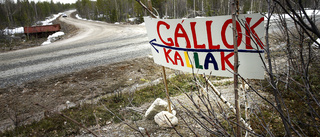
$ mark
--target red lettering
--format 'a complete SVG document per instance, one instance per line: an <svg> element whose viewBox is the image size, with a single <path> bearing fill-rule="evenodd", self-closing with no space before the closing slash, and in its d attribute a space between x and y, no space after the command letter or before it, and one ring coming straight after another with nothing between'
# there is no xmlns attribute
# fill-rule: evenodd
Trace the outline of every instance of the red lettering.
<svg viewBox="0 0 320 137"><path fill-rule="evenodd" d="M199 45L198 46L197 40L195 28L196 22L190 22L191 29L193 38L194 46L195 49L205 49L205 44Z"/></svg>
<svg viewBox="0 0 320 137"><path fill-rule="evenodd" d="M235 54L232 52L230 53L226 56L224 56L224 52L220 52L221 56L221 60L222 70L226 70L225 63L233 70L234 70L234 66L232 64L229 60L229 58L233 56Z"/></svg>
<svg viewBox="0 0 320 137"><path fill-rule="evenodd" d="M224 24L223 24L221 33L222 41L227 48L232 49L234 48L234 45L232 45L228 44L227 39L226 41L226 36L225 32L226 34L226 30L228 26L228 25L232 23L232 19L227 20ZM241 28L239 22L236 22L237 34L238 32L237 46L239 47L241 43L242 37Z"/></svg>
<svg viewBox="0 0 320 137"><path fill-rule="evenodd" d="M167 38L167 39L169 42L164 41L160 35L160 31L159 33L160 29L160 25L164 25L166 28L167 29L171 28L170 27L170 25L163 21L159 21L157 24L157 32L160 39L165 45L170 46L174 46L174 44L172 38Z"/></svg>
<svg viewBox="0 0 320 137"><path fill-rule="evenodd" d="M263 17L259 19L254 25L250 27L250 23L252 18L246 18L246 49L253 49L252 45L251 44L251 35L254 35L252 36L260 47L262 49L264 49L264 45L256 33L254 29L264 21L264 18Z"/></svg>
<svg viewBox="0 0 320 137"><path fill-rule="evenodd" d="M170 48L167 52L166 49L167 48L162 48L164 49L164 53L167 63L169 63L169 59L175 66L176 64L169 55L172 50Z"/></svg>
<svg viewBox="0 0 320 137"><path fill-rule="evenodd" d="M184 62L183 62L182 58L178 52L179 51L176 51L174 57L176 65L175 63L176 66L178 64L178 60L180 60L181 64L181 66L184 66Z"/></svg>
<svg viewBox="0 0 320 137"><path fill-rule="evenodd" d="M178 43L178 37L184 38L186 41L186 45L187 43L186 48L191 48L191 46L190 41L186 32L183 27L180 23L178 23L176 28L175 31L175 45L176 47L180 47ZM179 30L183 31L181 32L183 33L179 33Z"/></svg>
<svg viewBox="0 0 320 137"><path fill-rule="evenodd" d="M246 25L245 23L246 31L246 49L253 49L252 45L251 45L250 30L249 26L252 18L246 18Z"/></svg>
<svg viewBox="0 0 320 137"><path fill-rule="evenodd" d="M213 45L212 43L213 39L212 41L213 37L212 39L211 25L213 21L206 21L206 25L207 33L208 43L209 49L220 49L220 45L219 44L217 45Z"/></svg>

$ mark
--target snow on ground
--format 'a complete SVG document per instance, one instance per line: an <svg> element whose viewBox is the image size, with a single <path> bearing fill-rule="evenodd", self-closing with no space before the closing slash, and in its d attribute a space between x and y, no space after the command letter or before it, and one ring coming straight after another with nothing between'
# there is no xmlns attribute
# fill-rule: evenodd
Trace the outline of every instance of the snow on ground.
<svg viewBox="0 0 320 137"><path fill-rule="evenodd" d="M23 27L20 27L12 29L7 28L3 30L5 35L12 35L22 33L24 33L24 29ZM53 14L53 15L49 17L48 16L46 20L38 22L41 23L43 25L52 25L52 21L59 17L59 16L63 14L64 13L60 13L56 14Z"/></svg>
<svg viewBox="0 0 320 137"><path fill-rule="evenodd" d="M315 41L311 46L315 48L319 48L320 46L320 45L318 45ZM320 38L319 39L318 37L317 42L320 43Z"/></svg>
<svg viewBox="0 0 320 137"><path fill-rule="evenodd" d="M77 14L74 16L78 19L83 20L88 20L86 19L82 18Z"/></svg>
<svg viewBox="0 0 320 137"><path fill-rule="evenodd" d="M44 21L41 21L42 25L52 25L52 21L54 20L63 14L65 13L57 13L59 14L54 14L49 18Z"/></svg>
<svg viewBox="0 0 320 137"><path fill-rule="evenodd" d="M133 22L138 19L135 17L127 19L131 22Z"/></svg>
<svg viewBox="0 0 320 137"><path fill-rule="evenodd" d="M4 35L12 35L22 33L24 33L24 28L22 27L17 27L19 28L9 29L7 28L2 31L4 31Z"/></svg>
<svg viewBox="0 0 320 137"><path fill-rule="evenodd" d="M89 21L98 22L102 22L104 21L91 20L90 18L89 20L85 18L80 17L77 13L75 16L77 19Z"/></svg>
<svg viewBox="0 0 320 137"><path fill-rule="evenodd" d="M207 17L201 16L197 16L194 18L205 18Z"/></svg>
<svg viewBox="0 0 320 137"><path fill-rule="evenodd" d="M66 33L59 31L61 32L57 32L53 34L48 36L47 41L44 42L40 45L46 45L51 43L58 39L59 39L59 37L64 35Z"/></svg>
<svg viewBox="0 0 320 137"><path fill-rule="evenodd" d="M48 36L47 41L44 42L40 45L46 45L51 43L58 39L60 38L58 37L65 35L65 33L60 31ZM22 33L24 33L24 28L22 27L17 27L19 28L9 29L7 28L3 30L4 34L7 35L12 35ZM46 18L46 20L38 22L39 23L43 25L52 25L52 21L53 21L63 14L66 14L64 13L57 13L59 14L54 14L51 16ZM67 12L72 12L76 10L71 10Z"/></svg>
<svg viewBox="0 0 320 137"><path fill-rule="evenodd" d="M145 26L145 22L144 22L138 25L142 26Z"/></svg>
<svg viewBox="0 0 320 137"><path fill-rule="evenodd" d="M307 15L309 16L320 15L320 10L305 10ZM277 14L273 14L270 19L272 23L272 21L279 21L279 15ZM292 18L287 14L283 14L280 16L284 16L287 20L288 19ZM267 20L268 14L265 14L265 22Z"/></svg>

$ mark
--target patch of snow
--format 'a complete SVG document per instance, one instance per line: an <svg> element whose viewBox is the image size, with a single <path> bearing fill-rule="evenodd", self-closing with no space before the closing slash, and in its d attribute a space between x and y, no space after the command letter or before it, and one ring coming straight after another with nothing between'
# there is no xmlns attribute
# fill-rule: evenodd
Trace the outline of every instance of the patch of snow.
<svg viewBox="0 0 320 137"><path fill-rule="evenodd" d="M24 28L22 27L17 27L19 28L9 29L7 28L3 30L5 36L6 35L12 35L22 33L24 33Z"/></svg>
<svg viewBox="0 0 320 137"><path fill-rule="evenodd" d="M51 42L48 38L48 40L42 43L41 45L47 45L51 43Z"/></svg>
<svg viewBox="0 0 320 137"><path fill-rule="evenodd" d="M115 22L114 24L119 25L120 23L119 22Z"/></svg>
<svg viewBox="0 0 320 137"><path fill-rule="evenodd" d="M96 22L98 21L93 20L80 17L80 15L78 14L76 14L76 18L80 20L84 20L89 21Z"/></svg>
<svg viewBox="0 0 320 137"><path fill-rule="evenodd" d="M308 16L313 15L320 15L320 10L305 10Z"/></svg>
<svg viewBox="0 0 320 137"><path fill-rule="evenodd" d="M41 21L42 25L52 25L52 21L54 20L63 14L64 13L57 13L59 14L54 14L44 21Z"/></svg>
<svg viewBox="0 0 320 137"><path fill-rule="evenodd" d="M65 35L65 33L60 31L61 32L57 32L53 34L48 36L47 41L44 42L40 45L46 45L51 43L56 40L61 36Z"/></svg>
<svg viewBox="0 0 320 137"><path fill-rule="evenodd" d="M100 18L104 18L106 16L104 14L100 14L96 17Z"/></svg>
<svg viewBox="0 0 320 137"><path fill-rule="evenodd" d="M271 22L275 21L279 21L279 16L285 17L286 19L290 19L290 16L287 14L280 14L282 15L277 14L273 14L272 16L271 14L270 20ZM264 19L266 21L267 21L268 13L266 13Z"/></svg>
<svg viewBox="0 0 320 137"><path fill-rule="evenodd" d="M77 19L89 21L94 22L100 22L102 21L98 21L84 18L80 17L79 13L78 15L77 13L75 16Z"/></svg>
<svg viewBox="0 0 320 137"><path fill-rule="evenodd" d="M202 16L201 16L197 16L194 18L206 18Z"/></svg>
<svg viewBox="0 0 320 137"><path fill-rule="evenodd" d="M318 45L315 41L311 46L315 48L319 48L320 46L320 45ZM320 43L320 38L319 39L318 37L317 42Z"/></svg>
<svg viewBox="0 0 320 137"><path fill-rule="evenodd" d="M129 18L128 20L131 22L135 21L137 18L133 17L135 18Z"/></svg>
<svg viewBox="0 0 320 137"><path fill-rule="evenodd" d="M7 28L3 30L5 36L6 35L12 35L22 33L24 33L24 28L22 27L17 27L19 28L9 29ZM39 21L38 23L44 25L52 25L52 21L56 19L61 15L65 13L59 13L57 14L53 14L52 16L45 18L47 19L43 21Z"/></svg>
<svg viewBox="0 0 320 137"><path fill-rule="evenodd" d="M166 19L170 18L170 16L165 16L161 19Z"/></svg>
<svg viewBox="0 0 320 137"><path fill-rule="evenodd" d="M93 21L96 22L100 23L104 23L106 22L100 21Z"/></svg>
<svg viewBox="0 0 320 137"><path fill-rule="evenodd" d="M77 9L73 9L68 11L66 12L75 12L76 10Z"/></svg>
<svg viewBox="0 0 320 137"><path fill-rule="evenodd" d="M320 10L305 10L307 15L309 16L320 15ZM273 14L270 18L271 21L278 21L279 19L279 14ZM290 19L291 17L287 14L282 14L280 15L286 18L286 19ZM265 15L265 22L267 20L268 14L267 12ZM298 10L297 13L299 12Z"/></svg>
<svg viewBox="0 0 320 137"><path fill-rule="evenodd" d="M148 56L149 58L153 58L153 55L149 54Z"/></svg>
<svg viewBox="0 0 320 137"><path fill-rule="evenodd" d="M253 14L255 12L253 11L247 11L246 14Z"/></svg>
<svg viewBox="0 0 320 137"><path fill-rule="evenodd" d="M145 26L145 22L144 22L138 25L142 26Z"/></svg>
<svg viewBox="0 0 320 137"><path fill-rule="evenodd" d="M77 14L74 16L78 19L79 19L83 20L84 19L80 17L79 14Z"/></svg>
<svg viewBox="0 0 320 137"><path fill-rule="evenodd" d="M83 18L79 16L81 15L77 14L75 16L77 19L89 21L93 22L94 20Z"/></svg>
<svg viewBox="0 0 320 137"><path fill-rule="evenodd" d="M141 132L145 131L145 129L141 127L139 127L139 129Z"/></svg>

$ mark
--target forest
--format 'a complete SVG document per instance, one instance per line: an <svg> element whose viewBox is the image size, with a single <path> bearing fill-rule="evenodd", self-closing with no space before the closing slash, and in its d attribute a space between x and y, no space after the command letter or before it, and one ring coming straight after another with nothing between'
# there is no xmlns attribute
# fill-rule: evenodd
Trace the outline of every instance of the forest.
<svg viewBox="0 0 320 137"><path fill-rule="evenodd" d="M89 19L104 21L113 23L114 22L132 22L132 18L136 19L134 23L139 23L143 22L142 17L148 15L146 11L134 0L98 0L94 1L86 0L78 0L76 3L76 8L79 13L81 17ZM151 0L154 11L160 18L189 18L199 16L207 16L230 15L231 13L230 4L232 0ZM240 13L246 14L247 13L262 13L267 12L267 0L241 0L239 4ZM302 3L307 7L313 7L314 5L313 1L303 0ZM142 3L148 3L148 0L141 0Z"/></svg>
<svg viewBox="0 0 320 137"><path fill-rule="evenodd" d="M37 2L26 0L17 0L15 3L14 0L0 0L0 29L34 25L42 25L36 22L43 20L50 15L76 8L79 14L83 18L104 21L111 23L118 22L122 22L139 23L143 22L143 16L147 16L149 14L134 0L98 0L94 1L86 0L79 0L74 4L55 3L51 0L50 2L42 1L44 2ZM208 16L229 15L231 11L230 4L231 0L152 0L152 5L156 14L161 18L189 18L197 16ZM241 0L239 4L240 6L240 13L262 13L267 11L267 2L264 0ZM312 1L304 0L303 2L306 7L311 7L314 5ZM147 3L147 0L140 0L144 3Z"/></svg>
<svg viewBox="0 0 320 137"><path fill-rule="evenodd" d="M38 21L41 21L48 17L52 14L54 14L68 10L73 8L73 5L71 4L54 3L53 1L49 2L43 1L45 2L37 2L26 0L17 0L15 3L14 0L0 0L0 30L1 30L5 28L11 28L23 26L40 25L42 24L37 24Z"/></svg>
<svg viewBox="0 0 320 137"><path fill-rule="evenodd" d="M128 19L132 18L137 19L135 23L139 23L143 22L142 17L147 15L146 11L134 0L98 0L94 1L84 0L78 0L76 3L76 8L80 15L85 18L104 21L111 22L128 22L133 21ZM152 5L156 14L161 18L189 18L197 16L210 16L225 15L230 14L230 0L152 0ZM249 11L262 12L266 11L265 0L246 0L241 2L241 9L244 14ZM141 0L142 3L147 3L147 0Z"/></svg>

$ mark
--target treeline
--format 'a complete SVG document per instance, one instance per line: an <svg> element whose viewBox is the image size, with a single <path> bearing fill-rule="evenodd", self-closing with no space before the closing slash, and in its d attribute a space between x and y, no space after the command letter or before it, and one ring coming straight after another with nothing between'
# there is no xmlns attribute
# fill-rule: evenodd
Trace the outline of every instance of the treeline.
<svg viewBox="0 0 320 137"><path fill-rule="evenodd" d="M84 18L103 21L110 22L120 22L128 21L130 17L131 18L139 18L137 19L141 21L142 17L146 14L140 5L134 0L98 0L94 1L86 0L78 0L76 3L76 8L79 14L82 18Z"/></svg>
<svg viewBox="0 0 320 137"><path fill-rule="evenodd" d="M34 1L29 2L29 0L18 0L15 2L12 0L0 0L0 29L6 28L7 27L12 28L10 27L28 26L36 24L39 21L44 20L44 19L52 14L55 14L69 9L74 8L74 5L69 4L55 3L51 0L51 2L39 2L35 3Z"/></svg>
<svg viewBox="0 0 320 137"><path fill-rule="evenodd" d="M110 22L128 22L130 18L138 19L134 22L138 23L142 22L142 17L149 14L134 0L98 0L94 1L86 0L78 0L76 3L76 8L79 13L81 17L89 19L105 21ZM160 16L160 18L166 17L169 18L188 18L198 16L210 16L225 15L230 14L230 4L231 0L151 0L152 4L155 9L154 12ZM267 10L267 8L265 0L241 0L240 6L242 14L248 12L246 11L263 12ZM147 5L147 0L141 0L141 1Z"/></svg>
<svg viewBox="0 0 320 137"><path fill-rule="evenodd" d="M86 0L78 0L76 3L76 8L79 13L81 17L89 19L105 21L110 22L130 22L129 18L135 18L135 23L139 23L143 21L142 18L143 16L148 15L144 9L134 0L98 0L94 1ZM155 13L159 15L161 19L164 17L173 18L188 18L198 16L207 16L228 15L231 13L230 4L233 0L151 0L153 6L156 10ZM266 0L240 0L240 13L259 13L266 12L268 7ZM311 9L313 4L315 3L308 0L301 0L305 7L310 7ZM141 1L147 5L147 0L141 0Z"/></svg>
<svg viewBox="0 0 320 137"><path fill-rule="evenodd" d="M146 11L134 0L98 0L94 1L86 0L79 0L74 4L69 4L55 3L51 0L51 2L37 2L26 0L17 0L15 3L14 0L0 0L0 29L8 27L28 26L34 24L38 21L43 20L50 15L67 10L67 9L76 8L81 17L89 19L99 20L113 23L114 22L128 22L139 23L144 21L142 17L148 15ZM151 0L156 13L162 18L164 17L171 18L188 18L198 16L208 16L227 15L231 13L230 4L233 0ZM240 0L240 13L259 13L267 11L267 5L265 0ZM317 5L312 1L306 0L302 0L302 4L307 8L313 8L312 6ZM140 0L144 3L147 4L147 0ZM129 20L134 19L136 20Z"/></svg>

